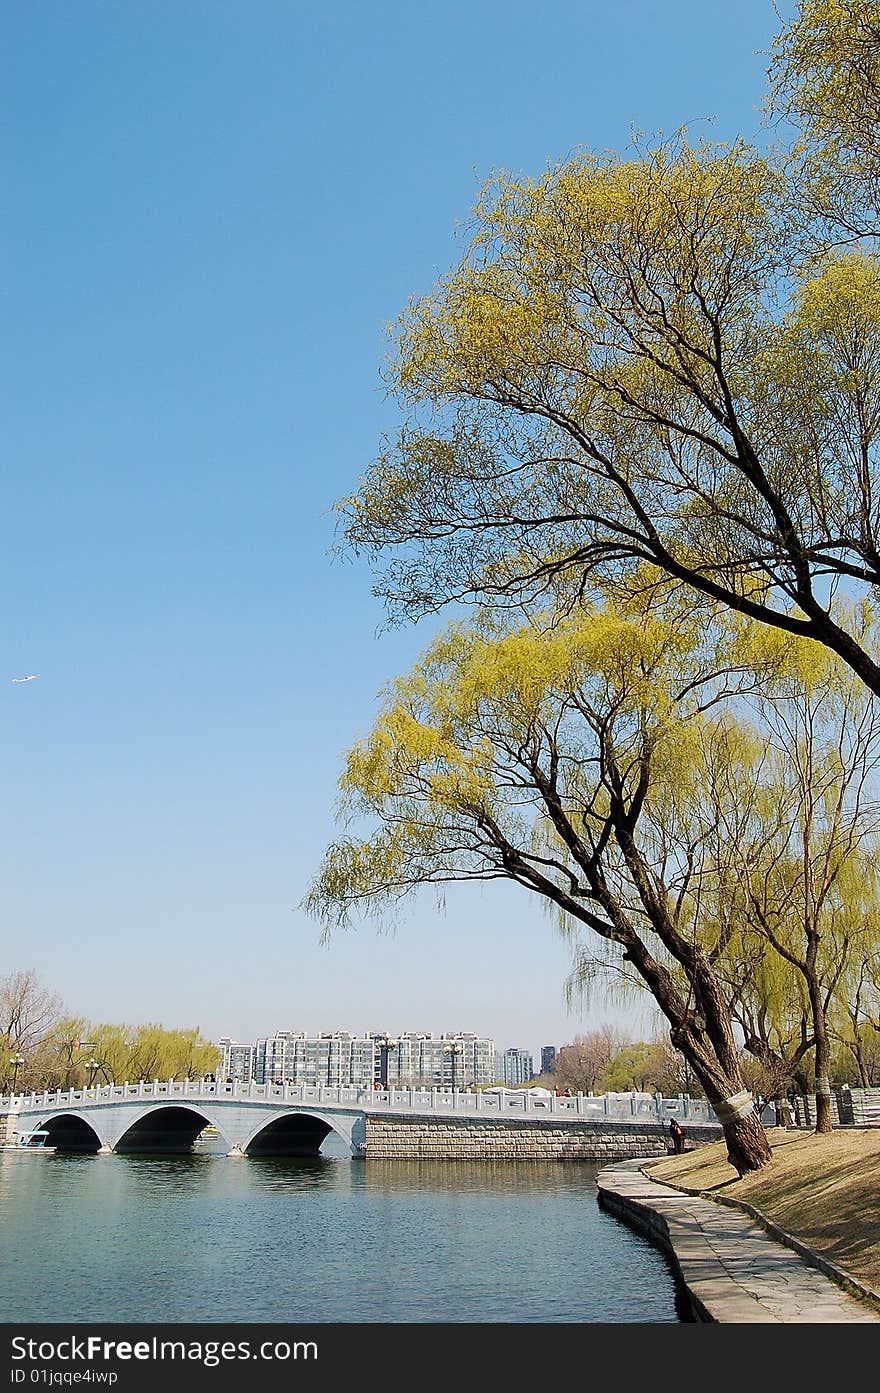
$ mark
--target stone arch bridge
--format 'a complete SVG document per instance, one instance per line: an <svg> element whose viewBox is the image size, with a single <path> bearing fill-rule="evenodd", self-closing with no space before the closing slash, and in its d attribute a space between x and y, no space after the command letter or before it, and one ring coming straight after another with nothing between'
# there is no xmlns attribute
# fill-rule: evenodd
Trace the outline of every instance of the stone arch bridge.
<svg viewBox="0 0 880 1393"><path fill-rule="evenodd" d="M0 1113L7 1116L7 1140L24 1131L47 1130L47 1144L62 1152L188 1154L204 1127L215 1127L233 1156L316 1156L332 1131L342 1138L353 1156L368 1158L545 1159L576 1158L604 1160L647 1154L666 1154L670 1116L682 1119L694 1141L712 1140L720 1135L719 1125L705 1101L640 1094L533 1096L527 1091L476 1092L442 1089L370 1089L345 1086L215 1083L202 1080L156 1081L0 1097Z"/></svg>

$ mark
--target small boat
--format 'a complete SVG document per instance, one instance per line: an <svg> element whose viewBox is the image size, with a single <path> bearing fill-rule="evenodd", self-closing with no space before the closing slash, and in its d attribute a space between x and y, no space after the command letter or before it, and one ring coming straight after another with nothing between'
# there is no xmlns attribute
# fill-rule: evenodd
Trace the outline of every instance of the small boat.
<svg viewBox="0 0 880 1393"><path fill-rule="evenodd" d="M45 1130L20 1131L13 1141L0 1144L0 1150L8 1152L26 1152L46 1154L56 1152L56 1147L46 1145L50 1133Z"/></svg>

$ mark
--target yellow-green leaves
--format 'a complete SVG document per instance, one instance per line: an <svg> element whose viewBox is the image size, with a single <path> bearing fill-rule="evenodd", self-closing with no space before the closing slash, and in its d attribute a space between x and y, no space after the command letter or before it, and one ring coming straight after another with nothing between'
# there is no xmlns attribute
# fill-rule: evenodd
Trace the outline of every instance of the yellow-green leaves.
<svg viewBox="0 0 880 1393"><path fill-rule="evenodd" d="M794 195L851 233L873 233L877 229L880 170L880 4L875 0L802 0L792 20L786 24L775 41L771 69L771 110L798 125L803 135L796 152Z"/></svg>
<svg viewBox="0 0 880 1393"><path fill-rule="evenodd" d="M876 257L863 252L850 251L826 260L817 273L803 281L796 292L797 313L794 320L799 329L819 342L845 343L853 337L876 339L880 331L880 269Z"/></svg>
<svg viewBox="0 0 880 1393"><path fill-rule="evenodd" d="M802 282L796 292L795 311L790 320L790 327L804 353L810 354L813 370L820 373L824 389L843 392L860 405L863 431L869 415L868 437L876 428L880 374L880 264L875 256L853 251L827 260L817 272Z"/></svg>
<svg viewBox="0 0 880 1393"><path fill-rule="evenodd" d="M880 696L880 663L828 614L828 594L880 588L880 293L877 257L859 241L857 211L880 206L880 0L804 0L776 43L772 78L779 109L803 122L801 145L766 155L745 143L691 142L684 132L619 153L582 152L551 166L539 177L500 173L483 188L473 214L470 243L462 262L404 311L397 324L388 380L409 418L339 512L346 542L380 563L379 589L397 616L435 612L449 600L559 608L637 586L641 569L654 567L708 608L719 605L787 632L811 637L844 659L870 691Z"/></svg>
<svg viewBox="0 0 880 1393"><path fill-rule="evenodd" d="M467 261L430 295L412 304L399 322L394 384L410 400L452 398L461 393L496 397L507 389L524 393L540 408L548 385L556 397L574 399L583 380L601 382L613 394L615 370L625 370L634 354L645 370L658 365L676 382L708 382L704 358L715 358L717 317L724 311L724 338L733 340L758 313L769 269L777 259L773 210L782 186L770 166L746 147L690 146L681 140L633 160L581 155L553 169L539 180L498 178L485 188L475 211L477 227Z"/></svg>
<svg viewBox="0 0 880 1393"><path fill-rule="evenodd" d="M351 750L340 783L342 816L367 835L345 837L331 846L307 904L328 923L356 906L374 909L425 882L508 874L529 884L526 866L538 867L548 883L569 890L581 874L578 862L609 816L612 802L642 798L649 783L658 809L693 779L700 744L700 702L717 656L705 632L673 598L663 604L631 603L628 607L579 608L566 615L511 627L485 613L440 634L410 673L391 684L372 732Z"/></svg>
<svg viewBox="0 0 880 1393"><path fill-rule="evenodd" d="M824 701L830 709L840 706L851 711L858 707L867 709L872 700L844 660L813 639L730 616L725 622L730 661L754 673L756 692L768 699L790 699L805 703L815 700ZM875 607L869 598L856 603L840 600L831 608L834 619L854 635L868 653L877 654L880 634Z"/></svg>
<svg viewBox="0 0 880 1393"><path fill-rule="evenodd" d="M776 97L785 99L789 113L799 117L805 127L828 140L845 134L867 140L878 109L871 98L880 86L880 4L875 0L801 0L794 18L781 31L773 46Z"/></svg>
<svg viewBox="0 0 880 1393"><path fill-rule="evenodd" d="M612 815L622 836L630 805L665 859L672 844L745 838L748 818L777 835L778 799L774 759L796 767L809 736L813 769L824 768L823 788L843 787L847 748L834 723L853 728L852 758L868 759L877 741L867 696L844 663L814 641L721 614L708 628L677 595L576 610L513 627L484 612L438 636L411 672L390 684L372 732L351 750L340 783L342 814L366 835L348 837L330 848L313 904L340 907L397 894L426 881L510 872L510 849L527 860L539 851L578 880L579 861ZM875 645L869 612L846 616L866 644ZM751 723L745 703L750 703L759 724Z"/></svg>
<svg viewBox="0 0 880 1393"><path fill-rule="evenodd" d="M674 620L657 615L581 609L552 623L529 623L509 632L498 632L489 620L454 626L435 641L412 673L393 684L372 735L351 753L343 783L370 799L380 799L417 771L433 798L476 805L491 794L500 749L542 748L548 733L573 720L580 745L586 720L613 717L621 728L660 731L676 706L676 691L684 671L694 671L705 652L699 631L676 611Z"/></svg>

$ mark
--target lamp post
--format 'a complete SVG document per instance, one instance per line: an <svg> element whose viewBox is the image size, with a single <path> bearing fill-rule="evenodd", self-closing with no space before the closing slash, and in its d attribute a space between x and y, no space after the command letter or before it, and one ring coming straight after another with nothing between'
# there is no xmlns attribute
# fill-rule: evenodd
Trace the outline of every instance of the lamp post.
<svg viewBox="0 0 880 1393"><path fill-rule="evenodd" d="M96 1073L100 1065L99 1061L92 1056L87 1062L86 1066L89 1072L88 1083L87 1087L91 1088L93 1084Z"/></svg>
<svg viewBox="0 0 880 1393"><path fill-rule="evenodd" d="M9 1063L13 1069L11 1093L15 1093L16 1087L17 1074L20 1066L26 1062L22 1055L17 1053L10 1058Z"/></svg>
<svg viewBox="0 0 880 1393"><path fill-rule="evenodd" d="M450 1056L451 1062L451 1078L452 1090L454 1091L456 1087L456 1074L457 1058L461 1055L463 1048L461 1044L457 1042L445 1044L442 1048L444 1054Z"/></svg>
<svg viewBox="0 0 880 1393"><path fill-rule="evenodd" d="M378 1038L377 1042L380 1052L380 1081L383 1088L388 1088L388 1068L389 1054L391 1050L396 1048L398 1043L396 1039L390 1037L386 1035Z"/></svg>

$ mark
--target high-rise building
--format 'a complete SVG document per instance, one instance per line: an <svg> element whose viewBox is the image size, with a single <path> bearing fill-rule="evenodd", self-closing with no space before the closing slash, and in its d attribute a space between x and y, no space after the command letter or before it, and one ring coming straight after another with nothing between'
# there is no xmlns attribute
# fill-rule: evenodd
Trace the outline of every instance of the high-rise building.
<svg viewBox="0 0 880 1393"><path fill-rule="evenodd" d="M394 1044L388 1048L387 1078L390 1086L413 1087L483 1087L494 1081L494 1041L482 1038L471 1032L452 1032L435 1035L431 1033L406 1032L394 1039ZM380 1063L384 1049L379 1049ZM390 1037L376 1036L377 1041Z"/></svg>
<svg viewBox="0 0 880 1393"><path fill-rule="evenodd" d="M502 1084L508 1087L518 1087L534 1078L533 1058L530 1052L516 1047L510 1047L506 1051L496 1053L496 1074Z"/></svg>
<svg viewBox="0 0 880 1393"><path fill-rule="evenodd" d="M218 1067L218 1078L241 1082L249 1082L255 1078L254 1067L254 1045L236 1042L228 1037L221 1037L218 1043L221 1058Z"/></svg>
<svg viewBox="0 0 880 1393"><path fill-rule="evenodd" d="M374 1047L371 1037L359 1037L346 1032L323 1033L310 1038L305 1032L279 1031L274 1036L258 1039L255 1044L254 1081L260 1083L276 1083L342 1085L347 1084L370 1086L374 1079Z"/></svg>
<svg viewBox="0 0 880 1393"><path fill-rule="evenodd" d="M546 1045L541 1048L541 1075L547 1075L555 1073L556 1047L551 1045Z"/></svg>

